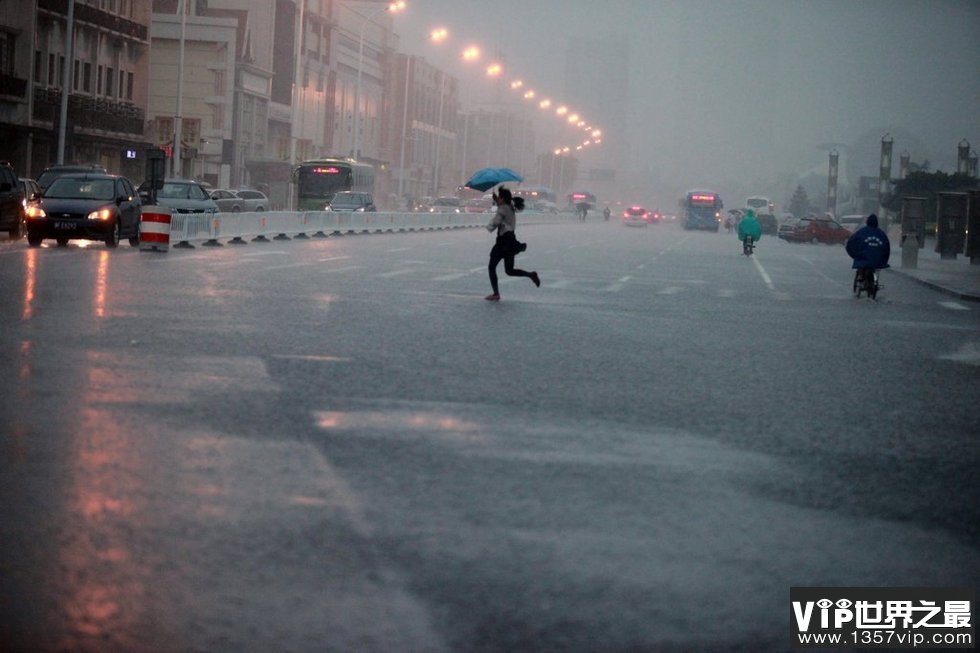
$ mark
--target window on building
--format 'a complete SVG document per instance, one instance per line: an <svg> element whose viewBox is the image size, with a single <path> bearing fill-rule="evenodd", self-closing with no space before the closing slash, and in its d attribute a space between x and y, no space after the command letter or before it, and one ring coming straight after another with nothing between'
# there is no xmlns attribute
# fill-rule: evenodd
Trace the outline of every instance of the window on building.
<svg viewBox="0 0 980 653"><path fill-rule="evenodd" d="M217 70L213 71L214 79L214 95L223 97L225 94L225 71Z"/></svg>
<svg viewBox="0 0 980 653"><path fill-rule="evenodd" d="M126 100L132 101L133 97L134 83L134 73L128 71L127 75L126 96Z"/></svg>
<svg viewBox="0 0 980 653"><path fill-rule="evenodd" d="M42 53L37 49L34 54L34 66L33 79L35 83L40 83L42 76L42 70L43 58Z"/></svg>
<svg viewBox="0 0 980 653"><path fill-rule="evenodd" d="M81 76L81 63L77 58L74 62L73 69L72 90L77 92L80 88Z"/></svg>
<svg viewBox="0 0 980 653"><path fill-rule="evenodd" d="M123 99L124 95L125 81L125 71L121 70L119 72L119 77L118 94L120 99Z"/></svg>
<svg viewBox="0 0 980 653"><path fill-rule="evenodd" d="M64 84L63 83L65 71L65 56L59 56L58 69L58 78L57 82L59 86Z"/></svg>
<svg viewBox="0 0 980 653"><path fill-rule="evenodd" d="M89 94L92 90L92 64L89 62L85 62L83 65L83 91Z"/></svg>
<svg viewBox="0 0 980 653"><path fill-rule="evenodd" d="M0 31L0 74L13 75L14 71L14 67L15 41L16 39L14 35L4 31Z"/></svg>
<svg viewBox="0 0 980 653"><path fill-rule="evenodd" d="M115 70L111 67L107 67L106 71L105 88L105 95L108 97L112 97L114 94L114 88Z"/></svg>
<svg viewBox="0 0 980 653"><path fill-rule="evenodd" d="M212 115L212 128L216 130L224 130L225 126L225 122L224 117L225 113L224 109L224 105L215 104L211 105Z"/></svg>
<svg viewBox="0 0 980 653"><path fill-rule="evenodd" d="M55 56L52 52L48 56L47 84L47 86L54 86L55 62Z"/></svg>
<svg viewBox="0 0 980 653"><path fill-rule="evenodd" d="M104 72L104 67L101 65L99 65L97 71L97 76L96 93L97 95L102 93L103 86Z"/></svg>

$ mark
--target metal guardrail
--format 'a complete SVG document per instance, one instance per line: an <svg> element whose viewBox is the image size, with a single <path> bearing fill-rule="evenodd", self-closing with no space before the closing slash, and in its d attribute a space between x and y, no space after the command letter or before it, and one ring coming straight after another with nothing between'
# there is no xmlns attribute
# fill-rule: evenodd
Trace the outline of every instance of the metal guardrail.
<svg viewBox="0 0 980 653"><path fill-rule="evenodd" d="M248 241L267 241L271 239L286 239L362 233L375 233L485 227L493 216L489 213L469 214L449 214L380 212L271 211L228 213L179 213L173 210L170 227L170 241L176 247L190 247L194 243L221 245L223 241L233 244L242 244ZM576 220L573 214L546 214L525 211L519 214L519 225L571 222Z"/></svg>

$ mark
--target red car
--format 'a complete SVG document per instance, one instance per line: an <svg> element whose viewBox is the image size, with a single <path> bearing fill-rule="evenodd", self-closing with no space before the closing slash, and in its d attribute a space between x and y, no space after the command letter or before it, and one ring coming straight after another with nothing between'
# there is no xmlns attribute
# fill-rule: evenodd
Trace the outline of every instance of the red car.
<svg viewBox="0 0 980 653"><path fill-rule="evenodd" d="M792 230L783 236L785 240L792 242L804 242L834 244L844 244L852 233L836 221L826 217L817 217L811 216L799 220Z"/></svg>

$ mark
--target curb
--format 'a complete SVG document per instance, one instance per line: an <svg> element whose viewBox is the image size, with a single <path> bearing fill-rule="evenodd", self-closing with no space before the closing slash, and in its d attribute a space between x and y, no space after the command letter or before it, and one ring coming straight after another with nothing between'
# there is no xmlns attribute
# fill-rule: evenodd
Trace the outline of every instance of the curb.
<svg viewBox="0 0 980 653"><path fill-rule="evenodd" d="M961 300L973 302L980 302L980 295L955 290L942 285L936 282L920 278L914 275L904 271L900 268L890 268L891 271L911 280L947 295Z"/></svg>

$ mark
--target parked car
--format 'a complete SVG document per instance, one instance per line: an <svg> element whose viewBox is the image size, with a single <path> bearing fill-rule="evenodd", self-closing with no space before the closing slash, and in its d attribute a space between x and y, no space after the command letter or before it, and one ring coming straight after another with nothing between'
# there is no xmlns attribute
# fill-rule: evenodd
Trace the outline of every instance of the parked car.
<svg viewBox="0 0 980 653"><path fill-rule="evenodd" d="M54 180L38 200L28 206L27 236L30 247L40 246L44 238L53 238L61 245L66 245L70 239L102 240L111 248L116 247L122 238L128 238L131 245L139 245L139 226L141 214L141 201L136 191L127 178L116 175L91 173L63 175Z"/></svg>
<svg viewBox="0 0 980 653"><path fill-rule="evenodd" d="M429 210L430 213L458 213L462 212L461 201L458 197L444 196L435 199Z"/></svg>
<svg viewBox="0 0 980 653"><path fill-rule="evenodd" d="M0 162L0 230L6 230L12 240L18 239L24 234L25 202L25 195L19 180L12 166L6 162Z"/></svg>
<svg viewBox="0 0 980 653"><path fill-rule="evenodd" d="M248 211L266 211L270 205L268 198L263 192L252 189L241 189L233 192L244 201L244 206L243 210Z"/></svg>
<svg viewBox="0 0 980 653"><path fill-rule="evenodd" d="M864 226L867 216L860 214L843 215L838 222L852 233Z"/></svg>
<svg viewBox="0 0 980 653"><path fill-rule="evenodd" d="M482 213L491 212L493 208L492 200L488 198L474 198L465 201L462 206L463 212L468 213Z"/></svg>
<svg viewBox="0 0 980 653"><path fill-rule="evenodd" d="M37 178L37 183L43 192L56 179L66 174L85 173L108 174L107 170L104 166L97 164L58 164L48 166Z"/></svg>
<svg viewBox="0 0 980 653"><path fill-rule="evenodd" d="M799 220L791 216L785 218L781 221L777 230L777 237L787 241L791 240L790 235L794 230L799 222Z"/></svg>
<svg viewBox="0 0 980 653"><path fill-rule="evenodd" d="M434 198L426 196L418 199L415 203L413 210L415 212L429 212L431 208L434 201Z"/></svg>
<svg viewBox="0 0 980 653"><path fill-rule="evenodd" d="M371 212L376 211L376 207L374 203L373 197L370 193L349 191L343 191L335 194L331 201L326 205L325 210L330 211L342 211Z"/></svg>
<svg viewBox="0 0 980 653"><path fill-rule="evenodd" d="M180 213L195 213L214 212L218 211L217 205L210 197L207 191L197 181L182 179L166 179L162 188L156 191L156 205L169 208ZM148 201L149 191L149 182L145 181L139 186L139 194L144 201Z"/></svg>
<svg viewBox="0 0 980 653"><path fill-rule="evenodd" d="M644 208L640 206L631 206L624 210L623 219L623 224L627 226L647 226L649 223L649 218L648 211Z"/></svg>
<svg viewBox="0 0 980 653"><path fill-rule="evenodd" d="M769 214L760 214L756 216L756 218L760 225L763 234L777 235L778 229L778 224L775 215Z"/></svg>
<svg viewBox="0 0 980 653"><path fill-rule="evenodd" d="M224 212L238 212L242 211L245 204L244 200L237 195L234 191L226 189L215 189L210 192L210 198L214 201L217 206L219 211Z"/></svg>
<svg viewBox="0 0 980 653"><path fill-rule="evenodd" d="M827 217L808 216L799 220L791 232L787 234L786 240L792 242L804 242L834 244L843 244L852 233L839 223Z"/></svg>

